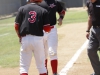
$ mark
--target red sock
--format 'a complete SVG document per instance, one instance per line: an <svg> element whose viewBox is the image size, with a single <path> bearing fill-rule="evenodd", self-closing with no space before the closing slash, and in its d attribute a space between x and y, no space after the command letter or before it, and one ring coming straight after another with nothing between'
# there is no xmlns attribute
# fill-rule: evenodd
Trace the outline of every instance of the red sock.
<svg viewBox="0 0 100 75"><path fill-rule="evenodd" d="M45 73L43 74L39 74L42 75L48 75Z"/></svg>
<svg viewBox="0 0 100 75"><path fill-rule="evenodd" d="M52 70L53 73L57 73L58 61L56 60L51 60L51 64Z"/></svg>
<svg viewBox="0 0 100 75"><path fill-rule="evenodd" d="M47 58L45 61L45 66L47 70Z"/></svg>
<svg viewBox="0 0 100 75"><path fill-rule="evenodd" d="M23 74L19 74L22 75L29 75L26 73L21 73Z"/></svg>
<svg viewBox="0 0 100 75"><path fill-rule="evenodd" d="M47 58L45 61L45 66L47 70L47 75L48 75L47 63Z"/></svg>

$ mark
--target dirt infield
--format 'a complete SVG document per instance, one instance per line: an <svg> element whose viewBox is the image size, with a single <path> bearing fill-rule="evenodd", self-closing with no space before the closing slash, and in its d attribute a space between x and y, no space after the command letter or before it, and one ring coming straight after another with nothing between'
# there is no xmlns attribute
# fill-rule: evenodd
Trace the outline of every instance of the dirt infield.
<svg viewBox="0 0 100 75"><path fill-rule="evenodd" d="M59 42L58 43L58 58L59 62L58 65L59 63L58 69L58 71L59 73L73 56L79 48L83 45L86 40L85 34L87 33L85 32L86 30L87 23L74 23L76 24L71 24L65 25L59 28L58 29ZM87 55L86 48L81 54L78 59L74 64L72 68L70 68L70 69L66 75L90 75L93 71L92 67L91 66L88 58ZM15 68L0 68L0 75L19 75L19 67ZM38 75L38 72L35 65L34 57L33 57L31 65L29 71L29 75ZM48 62L48 67L49 75L52 75L52 73L49 61Z"/></svg>

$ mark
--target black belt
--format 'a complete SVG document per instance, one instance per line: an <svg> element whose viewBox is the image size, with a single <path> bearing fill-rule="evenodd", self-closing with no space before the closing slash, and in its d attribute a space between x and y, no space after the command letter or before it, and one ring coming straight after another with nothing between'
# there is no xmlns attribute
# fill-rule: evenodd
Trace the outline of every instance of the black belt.
<svg viewBox="0 0 100 75"><path fill-rule="evenodd" d="M100 28L100 26L92 26L95 28Z"/></svg>
<svg viewBox="0 0 100 75"><path fill-rule="evenodd" d="M21 35L21 37L24 37L28 35L36 36L40 36L40 37L44 35L38 35L28 34L24 34L26 35Z"/></svg>
<svg viewBox="0 0 100 75"><path fill-rule="evenodd" d="M23 34L25 35L21 35L21 37L25 37L27 35L32 35L30 34Z"/></svg>

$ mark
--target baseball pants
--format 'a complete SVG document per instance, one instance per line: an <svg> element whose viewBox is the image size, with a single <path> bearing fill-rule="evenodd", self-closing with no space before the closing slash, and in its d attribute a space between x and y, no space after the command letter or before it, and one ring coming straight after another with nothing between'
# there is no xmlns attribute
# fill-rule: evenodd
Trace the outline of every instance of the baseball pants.
<svg viewBox="0 0 100 75"><path fill-rule="evenodd" d="M100 75L100 64L99 57L97 53L98 49L100 46L100 28L97 28L93 27L92 26L91 31L89 39L89 42L87 50L88 50L88 55L90 59L91 63L95 73L95 75Z"/></svg>
<svg viewBox="0 0 100 75"><path fill-rule="evenodd" d="M26 35L24 38L23 36L21 41L20 56L20 74L23 73L28 73L29 68L31 61L32 57L32 53L33 53L35 60L36 65L38 70L40 74L44 73L48 73L47 72L45 65L45 57L44 48L43 41L43 37L30 35Z"/></svg>
<svg viewBox="0 0 100 75"><path fill-rule="evenodd" d="M57 51L58 41L58 37L56 25L53 26L55 27L51 29L50 33L46 34L48 33L44 33L44 39L45 53L45 60L48 56L49 53L49 55L51 60L53 60L57 59Z"/></svg>

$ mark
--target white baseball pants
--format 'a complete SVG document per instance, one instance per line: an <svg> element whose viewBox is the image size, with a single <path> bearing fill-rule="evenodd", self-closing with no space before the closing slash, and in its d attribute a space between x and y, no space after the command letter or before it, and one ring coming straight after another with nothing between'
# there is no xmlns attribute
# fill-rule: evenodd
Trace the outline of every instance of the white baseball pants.
<svg viewBox="0 0 100 75"><path fill-rule="evenodd" d="M21 43L20 54L20 74L23 73L28 73L29 68L31 61L32 57L32 53L33 53L35 60L36 65L38 70L40 74L44 73L48 73L47 72L45 65L45 57L44 53L45 55L44 51L43 38L44 37L29 35L24 36L26 37L22 37Z"/></svg>
<svg viewBox="0 0 100 75"><path fill-rule="evenodd" d="M45 36L44 34L44 39L45 53L45 60L48 56L49 53L49 55L51 60L57 59L57 51L58 41L58 37L56 25L54 25L54 28L52 28L49 34L45 33L44 32Z"/></svg>

